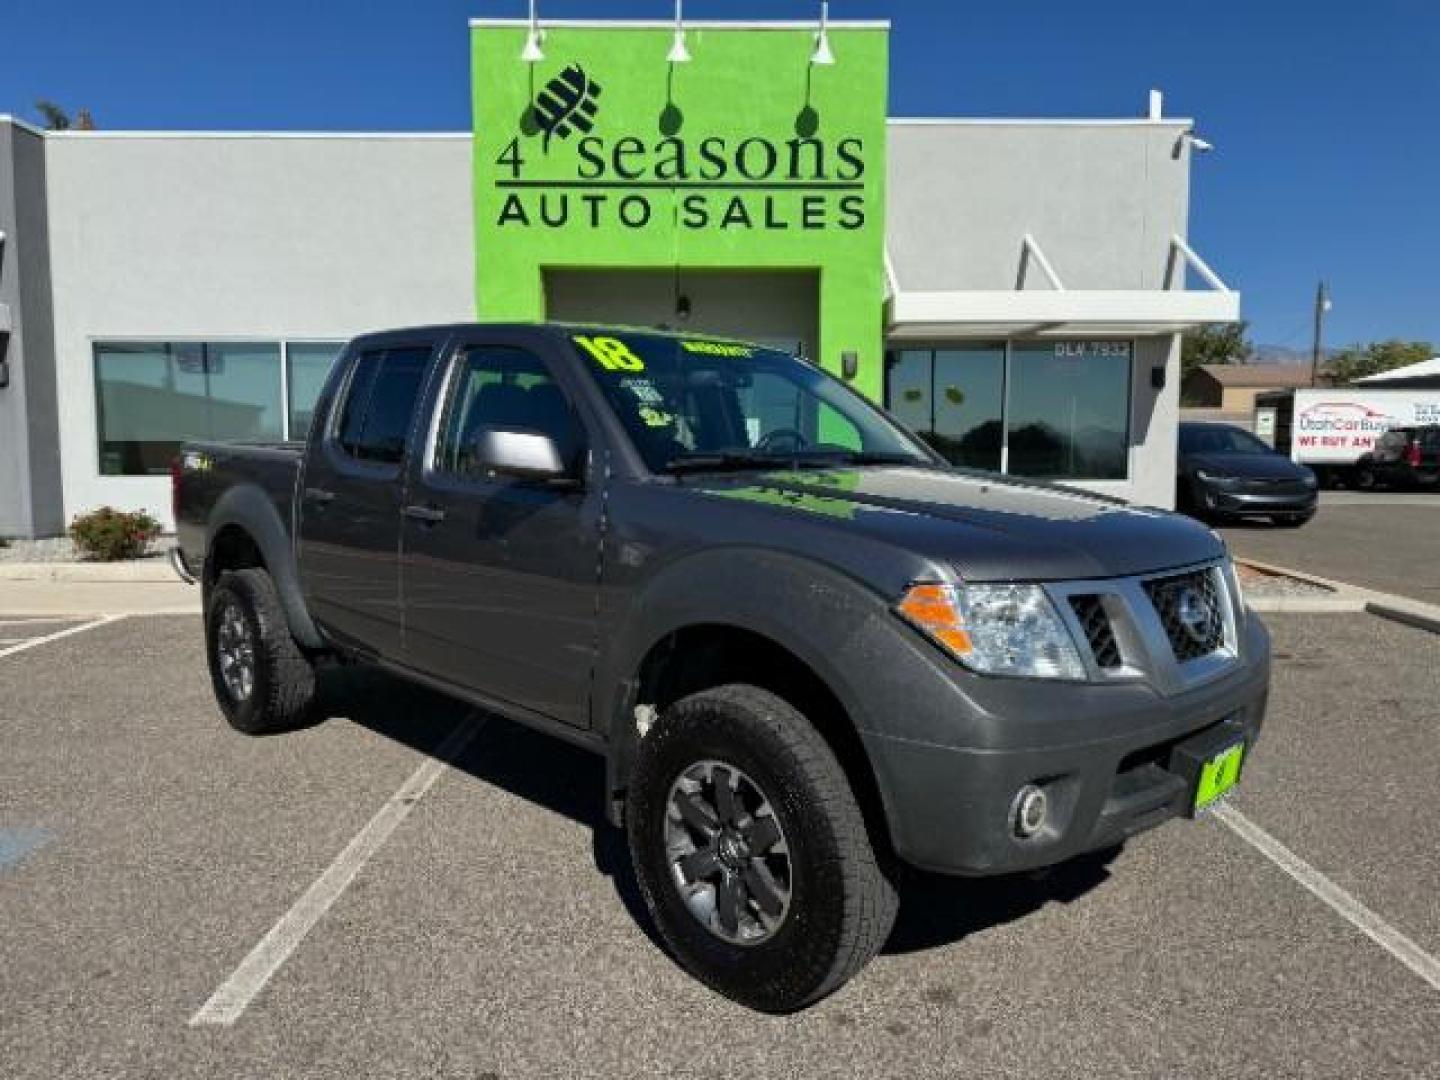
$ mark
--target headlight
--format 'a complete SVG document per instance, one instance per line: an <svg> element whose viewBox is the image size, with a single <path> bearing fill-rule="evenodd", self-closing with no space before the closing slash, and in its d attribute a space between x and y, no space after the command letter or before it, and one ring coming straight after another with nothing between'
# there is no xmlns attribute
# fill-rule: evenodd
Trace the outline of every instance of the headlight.
<svg viewBox="0 0 1440 1080"><path fill-rule="evenodd" d="M1318 488L1318 479L1316 475L1313 471L1307 471L1302 477L1302 482L1304 486L1311 488Z"/></svg>
<svg viewBox="0 0 1440 1080"><path fill-rule="evenodd" d="M1234 614L1237 620L1242 620L1247 612L1247 608L1238 568L1227 551L1222 568L1222 572L1232 594Z"/></svg>
<svg viewBox="0 0 1440 1080"><path fill-rule="evenodd" d="M1036 678L1085 679L1085 670L1073 640L1044 590L1036 584L972 584L921 583L911 586L896 607L896 612L969 668L982 673Z"/></svg>

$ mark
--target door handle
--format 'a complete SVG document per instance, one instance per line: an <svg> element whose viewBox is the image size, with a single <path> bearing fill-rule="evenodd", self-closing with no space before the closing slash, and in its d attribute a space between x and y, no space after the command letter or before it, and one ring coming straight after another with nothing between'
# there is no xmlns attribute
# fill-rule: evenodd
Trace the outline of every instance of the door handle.
<svg viewBox="0 0 1440 1080"><path fill-rule="evenodd" d="M323 504L327 504L331 502L336 498L335 493L323 489L312 487L307 487L304 491L304 496L307 501Z"/></svg>
<svg viewBox="0 0 1440 1080"><path fill-rule="evenodd" d="M407 518L427 524L437 524L445 520L446 514L444 510L439 508L420 505L411 505L403 508L402 513Z"/></svg>

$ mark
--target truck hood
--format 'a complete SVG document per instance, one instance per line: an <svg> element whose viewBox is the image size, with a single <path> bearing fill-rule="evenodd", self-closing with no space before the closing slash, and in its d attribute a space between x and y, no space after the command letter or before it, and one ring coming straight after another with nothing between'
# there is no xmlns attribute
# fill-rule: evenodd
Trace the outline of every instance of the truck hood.
<svg viewBox="0 0 1440 1080"><path fill-rule="evenodd" d="M687 477L683 484L704 494L766 506L781 514L804 514L811 520L831 518L837 529L859 530L869 537L893 543L952 566L970 580L1070 580L1135 575L1216 559L1225 549L1214 533L1193 520L1163 511L1133 507L1110 498L1053 485L1013 481L994 476L935 469L872 467L851 469L780 471L716 477Z"/></svg>

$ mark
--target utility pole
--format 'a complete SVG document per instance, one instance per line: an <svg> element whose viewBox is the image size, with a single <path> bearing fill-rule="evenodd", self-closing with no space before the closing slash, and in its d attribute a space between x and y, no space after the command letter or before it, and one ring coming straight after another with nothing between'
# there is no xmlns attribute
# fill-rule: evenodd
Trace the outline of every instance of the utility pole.
<svg viewBox="0 0 1440 1080"><path fill-rule="evenodd" d="M1310 387L1315 388L1317 381L1322 349L1324 315L1330 310L1331 304L1326 284L1323 279L1318 284L1314 310L1314 330L1310 379Z"/></svg>

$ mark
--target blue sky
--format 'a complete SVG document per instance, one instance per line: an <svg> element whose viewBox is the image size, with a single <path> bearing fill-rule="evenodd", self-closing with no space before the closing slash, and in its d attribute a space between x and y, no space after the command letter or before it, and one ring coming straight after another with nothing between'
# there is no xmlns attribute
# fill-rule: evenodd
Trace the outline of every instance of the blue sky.
<svg viewBox="0 0 1440 1080"><path fill-rule="evenodd" d="M1325 334L1329 344L1394 336L1440 341L1440 5L1422 0L1373 0L1359 5L1290 0L1210 0L1202 4L1036 0L1025 4L835 0L831 16L893 20L891 115L1116 116L1142 113L1149 86L1165 89L1168 114L1192 116L1217 150L1195 162L1191 241L1243 295L1255 340L1307 349L1313 291L1321 275L1330 280L1335 304ZM201 0L0 0L0 111L31 117L37 96L91 110L106 128L462 130L469 126L466 20L471 16L524 14L521 0L307 0L252 0L240 5ZM689 0L687 17L810 18L819 4L794 0ZM542 16L669 17L667 0L540 1Z"/></svg>

